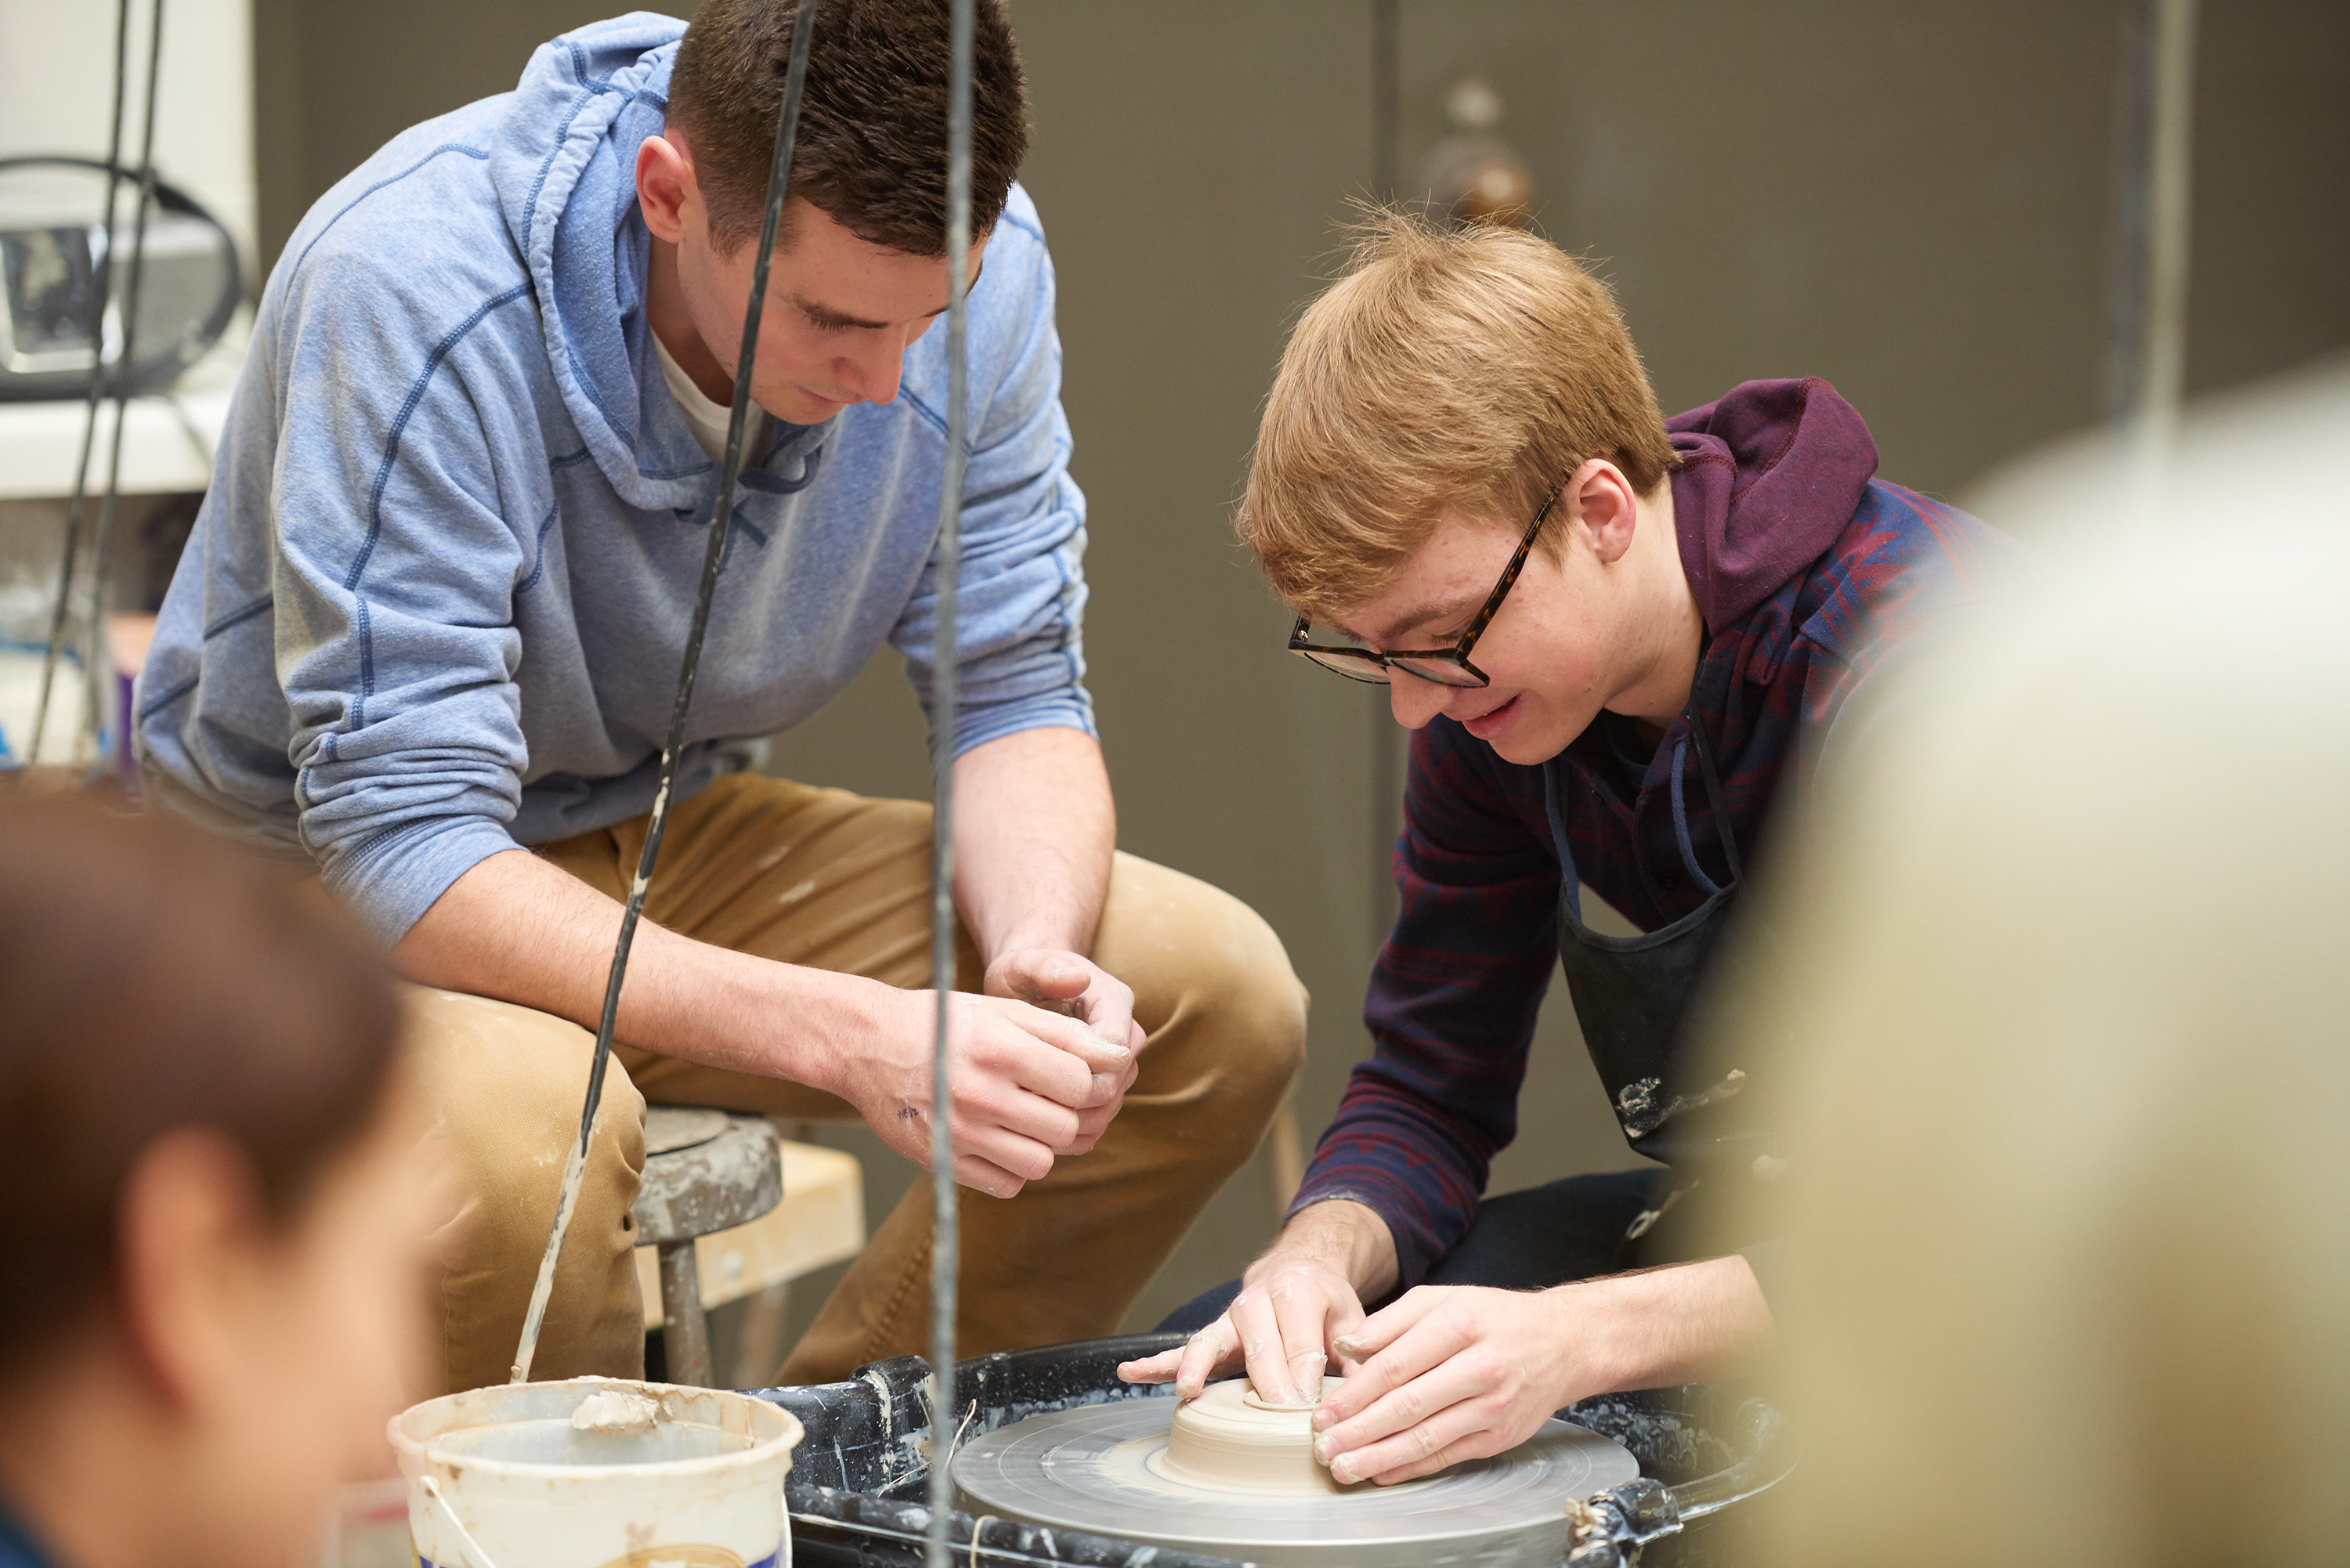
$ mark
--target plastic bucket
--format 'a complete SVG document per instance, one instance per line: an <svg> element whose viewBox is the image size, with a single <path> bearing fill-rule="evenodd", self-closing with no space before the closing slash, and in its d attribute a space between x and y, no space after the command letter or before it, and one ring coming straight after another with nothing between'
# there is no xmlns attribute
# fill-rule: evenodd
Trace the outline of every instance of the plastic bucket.
<svg viewBox="0 0 2350 1568"><path fill-rule="evenodd" d="M392 1420L389 1431L405 1480L410 1530L421 1568L788 1568L791 1549L782 1491L802 1427L790 1413L758 1399L727 1391L595 1378L468 1390L418 1405ZM581 1429L573 1419L592 1395L639 1395L652 1403L652 1419L619 1429Z"/></svg>

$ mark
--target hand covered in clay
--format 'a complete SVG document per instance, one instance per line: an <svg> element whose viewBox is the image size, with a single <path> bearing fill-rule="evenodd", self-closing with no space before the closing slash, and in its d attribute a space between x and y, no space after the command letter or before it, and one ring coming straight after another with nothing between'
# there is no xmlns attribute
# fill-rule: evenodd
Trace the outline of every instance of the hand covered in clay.
<svg viewBox="0 0 2350 1568"><path fill-rule="evenodd" d="M1197 1398L1211 1377L1244 1369L1259 1397L1273 1405L1312 1405L1331 1366L1330 1346L1366 1321L1361 1303L1347 1277L1325 1261L1286 1259L1275 1251L1253 1267L1225 1314L1179 1348L1119 1366L1118 1376L1128 1382L1174 1382L1179 1398Z"/></svg>
<svg viewBox="0 0 2350 1568"><path fill-rule="evenodd" d="M1050 1171L1056 1156L1090 1147L1134 1076L1134 1043L1106 1041L1087 1023L1010 998L955 993L950 997L948 1046L952 1099L950 1123L956 1181L1003 1199ZM894 1015L885 1020L840 1090L889 1147L927 1168L931 1165L931 1062L936 992L890 992Z"/></svg>
<svg viewBox="0 0 2350 1568"><path fill-rule="evenodd" d="M1025 949L1001 953L988 968L982 988L988 996L1008 998L1073 1017L1090 1027L1097 1037L1111 1044L1124 1043L1132 1054L1110 1094L1080 1112L1078 1137L1061 1154L1088 1153L1118 1110L1139 1068L1136 1060L1147 1044L1145 1033L1133 1018L1133 994L1130 988L1082 955L1062 950Z"/></svg>
<svg viewBox="0 0 2350 1568"><path fill-rule="evenodd" d="M1342 1485L1370 1479L1388 1485L1430 1474L1463 1460L1500 1453L1530 1437L1555 1410L1592 1391L1569 1314L1562 1310L1561 1292L1525 1292L1474 1287L1420 1286L1333 1342L1341 1357L1356 1364L1315 1413L1315 1453Z"/></svg>
<svg viewBox="0 0 2350 1568"><path fill-rule="evenodd" d="M1427 1475L1464 1460L1504 1452L1530 1436L1557 1409L1599 1393L1700 1380L1769 1334L1771 1315L1747 1261L1732 1256L1528 1292L1467 1286L1415 1288L1332 1343L1349 1371L1313 1416L1316 1455L1343 1485L1367 1479L1388 1485Z"/></svg>

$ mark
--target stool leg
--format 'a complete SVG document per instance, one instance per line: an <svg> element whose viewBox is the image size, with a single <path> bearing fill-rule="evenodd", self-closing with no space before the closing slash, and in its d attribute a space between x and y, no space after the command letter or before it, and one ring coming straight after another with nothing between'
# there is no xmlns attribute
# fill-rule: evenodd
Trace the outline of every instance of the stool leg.
<svg viewBox="0 0 2350 1568"><path fill-rule="evenodd" d="M669 1381L681 1386L709 1386L712 1381L711 1353L707 1324L700 1291L697 1254L691 1239L657 1248L662 1302L663 1350Z"/></svg>
<svg viewBox="0 0 2350 1568"><path fill-rule="evenodd" d="M790 1282L785 1281L755 1292L743 1302L743 1331L727 1387L736 1389L760 1388L773 1386L787 1348L785 1341L789 1303Z"/></svg>

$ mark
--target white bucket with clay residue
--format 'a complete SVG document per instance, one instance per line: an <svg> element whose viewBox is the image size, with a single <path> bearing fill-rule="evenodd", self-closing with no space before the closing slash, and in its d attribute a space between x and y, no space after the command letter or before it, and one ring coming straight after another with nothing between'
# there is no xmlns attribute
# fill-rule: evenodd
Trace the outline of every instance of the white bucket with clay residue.
<svg viewBox="0 0 2350 1568"><path fill-rule="evenodd" d="M790 1413L759 1399L733 1392L596 1378L475 1389L419 1404L394 1419L389 1429L407 1486L409 1523L421 1568L789 1568L790 1546L782 1490L802 1428Z"/></svg>

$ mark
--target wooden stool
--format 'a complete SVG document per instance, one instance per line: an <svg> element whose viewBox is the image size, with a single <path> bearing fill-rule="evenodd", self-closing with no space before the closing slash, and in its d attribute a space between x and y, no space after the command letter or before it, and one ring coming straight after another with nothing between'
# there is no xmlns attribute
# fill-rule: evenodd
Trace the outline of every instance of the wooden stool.
<svg viewBox="0 0 2350 1568"><path fill-rule="evenodd" d="M866 1241L861 1163L851 1153L787 1138L781 1143L783 1200L749 1222L700 1236L690 1250L698 1259L698 1297L704 1310L740 1301L744 1318L732 1365L711 1369L718 1386L755 1387L770 1384L788 1348L786 1321L791 1282L856 1256ZM639 1232L644 1243L636 1253L646 1332L665 1329L663 1279L652 1237ZM671 1107L653 1107L666 1128ZM681 1255L671 1268L681 1273L686 1265ZM641 1203L636 1213L641 1226L647 1219Z"/></svg>
<svg viewBox="0 0 2350 1568"><path fill-rule="evenodd" d="M775 1209L783 1198L784 1179L779 1134L768 1119L711 1109L654 1106L646 1109L646 1159L642 1185L633 1209L640 1245L657 1250L664 1355L669 1382L708 1386L712 1382L710 1345L695 1241L701 1237L745 1224Z"/></svg>

